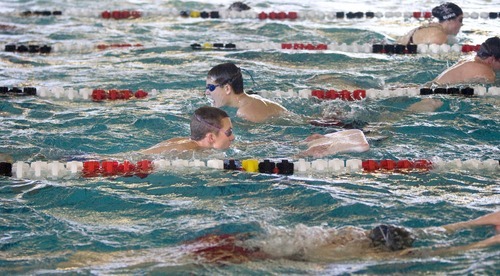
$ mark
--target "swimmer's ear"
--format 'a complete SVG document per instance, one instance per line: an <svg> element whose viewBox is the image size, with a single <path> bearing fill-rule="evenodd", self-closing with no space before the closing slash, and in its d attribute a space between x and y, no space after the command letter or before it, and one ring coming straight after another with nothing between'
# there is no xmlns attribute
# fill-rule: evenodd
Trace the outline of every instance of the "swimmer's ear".
<svg viewBox="0 0 500 276"><path fill-rule="evenodd" d="M226 94L228 95L230 94L232 90L232 86L228 83L224 85L223 88Z"/></svg>
<svg viewBox="0 0 500 276"><path fill-rule="evenodd" d="M213 144L216 140L215 134L211 132L207 133L205 137L206 137L207 141L211 144Z"/></svg>

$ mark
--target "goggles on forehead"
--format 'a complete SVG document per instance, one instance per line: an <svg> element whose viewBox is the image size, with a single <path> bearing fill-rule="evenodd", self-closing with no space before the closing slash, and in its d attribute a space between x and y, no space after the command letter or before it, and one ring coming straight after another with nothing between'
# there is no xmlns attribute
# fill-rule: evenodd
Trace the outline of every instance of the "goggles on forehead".
<svg viewBox="0 0 500 276"><path fill-rule="evenodd" d="M199 121L207 125L217 129L217 130L222 131L222 128L216 126L199 117L199 116L195 114L195 118ZM234 129L230 128L222 132L227 136L228 137L229 137L233 134L233 130Z"/></svg>

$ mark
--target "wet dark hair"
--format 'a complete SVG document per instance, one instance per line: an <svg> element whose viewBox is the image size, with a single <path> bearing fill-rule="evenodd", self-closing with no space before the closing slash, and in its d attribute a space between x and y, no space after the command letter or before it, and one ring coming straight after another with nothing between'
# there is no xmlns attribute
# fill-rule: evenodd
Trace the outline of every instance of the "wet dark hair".
<svg viewBox="0 0 500 276"><path fill-rule="evenodd" d="M453 3L449 2L447 2L433 8L432 11L432 15L437 18L438 18L440 22L441 22L453 19L463 14L463 12L461 8L457 5Z"/></svg>
<svg viewBox="0 0 500 276"><path fill-rule="evenodd" d="M242 2L233 2L228 9L231 10L238 11L249 10L252 8L246 4Z"/></svg>
<svg viewBox="0 0 500 276"><path fill-rule="evenodd" d="M477 53L477 56L483 59L485 59L491 56L495 57L495 59L499 60L500 58L500 38L496 37L491 37L486 40L486 41L482 43Z"/></svg>
<svg viewBox="0 0 500 276"><path fill-rule="evenodd" d="M415 239L415 238L411 232L404 228L391 225L387 225L383 224L376 227L370 231L369 236L371 240L374 247L379 247L387 249L391 251L396 251L411 247Z"/></svg>
<svg viewBox="0 0 500 276"><path fill-rule="evenodd" d="M195 141L199 141L203 139L207 133L218 131L222 126L222 119L229 117L226 112L218 108L207 106L203 106L197 109L196 109L191 119L190 127L191 131L191 134L190 138Z"/></svg>
<svg viewBox="0 0 500 276"><path fill-rule="evenodd" d="M215 83L221 86L228 84L233 88L235 94L240 94L244 92L243 81L242 73L240 68L233 63L223 63L225 64L220 64L212 68L208 73L208 77L214 80Z"/></svg>

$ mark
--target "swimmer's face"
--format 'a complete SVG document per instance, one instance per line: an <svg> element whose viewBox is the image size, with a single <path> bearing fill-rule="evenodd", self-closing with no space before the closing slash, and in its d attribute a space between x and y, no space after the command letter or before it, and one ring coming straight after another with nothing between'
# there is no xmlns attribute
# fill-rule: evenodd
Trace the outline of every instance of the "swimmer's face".
<svg viewBox="0 0 500 276"><path fill-rule="evenodd" d="M225 87L225 85L220 85L216 83L213 79L209 78L207 78L206 83L205 95L211 98L213 106L218 108L227 105L227 95Z"/></svg>
<svg viewBox="0 0 500 276"><path fill-rule="evenodd" d="M222 126L216 134L214 139L213 146L214 149L220 149L218 150L228 149L235 138L235 137L232 131L232 124L230 118L226 117L221 120Z"/></svg>
<svg viewBox="0 0 500 276"><path fill-rule="evenodd" d="M460 30L463 25L463 15L461 15L454 19L450 20L449 19L450 25L450 29L449 27L450 32L452 35L456 35L458 34Z"/></svg>

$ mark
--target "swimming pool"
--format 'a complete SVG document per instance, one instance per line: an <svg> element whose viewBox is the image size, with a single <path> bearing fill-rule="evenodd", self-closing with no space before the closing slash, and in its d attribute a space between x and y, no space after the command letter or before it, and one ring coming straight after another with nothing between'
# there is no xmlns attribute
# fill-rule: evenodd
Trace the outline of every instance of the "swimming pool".
<svg viewBox="0 0 500 276"><path fill-rule="evenodd" d="M314 246L329 229L350 225L369 229L382 222L412 227L435 226L470 219L498 209L500 198L498 170L471 170L448 167L426 173L359 173L341 174L314 172L295 175L290 177L208 169L187 169L156 171L146 177L118 177L35 179L0 178L1 210L0 270L5 274L44 274L67 273L96 274L390 274L402 273L493 274L500 272L498 247L462 252L446 256L411 259L357 259L334 262L315 262L282 258L221 266L203 263L188 257L184 243L211 233L224 234L252 233L255 239L267 244L275 255L293 255ZM130 152L145 148L171 137L188 135L190 114L198 107L210 103L202 95L207 71L218 63L232 61L246 69L256 82L244 73L246 87L256 91L281 91L319 88L330 89L376 88L425 83L459 59L461 55L430 55L394 56L333 51L322 52L273 50L193 51L189 45L196 43L262 43L266 42L361 43L383 41L387 35L399 34L419 23L399 18L348 21L306 20L302 21L206 20L153 15L163 10L214 9L221 7L208 1L188 2L121 1L101 3L82 1L75 5L54 1L4 1L1 12L32 10L63 10L62 17L23 17L8 14L0 23L12 27L1 30L0 37L3 43L29 43L70 45L64 51L47 55L1 52L1 86L10 86L159 90L157 94L141 100L99 102L35 97L1 97L0 151L26 162L41 160L78 160L110 155L126 158L135 158ZM312 133L325 133L335 130L311 126L306 120L339 114L347 121L365 121L371 149L364 153L335 155L341 159L415 159L472 160L499 159L499 97L460 97L441 95L444 105L434 114L409 114L404 109L421 97L394 97L351 102L279 97L273 99L303 117L259 126L232 117L237 139L234 147L226 152L192 156L201 159L290 158L300 151L298 143ZM288 1L285 5L276 1L259 1L252 5L262 10L340 10L348 11L369 10L369 2L347 1L341 5L322 2ZM414 246L454 246L472 243L493 235L493 229L479 228L444 236L432 235L418 239ZM493 35L499 20L466 19L458 42L476 44ZM100 19L91 15L107 9L147 10L152 16L126 21ZM429 3L422 0L404 8L399 1L388 1L373 7L375 11L424 9ZM480 12L494 10L495 4L485 1L457 2L463 9ZM88 45L138 42L145 46L96 51ZM227 7L230 1L218 1ZM234 117L235 111L226 109Z"/></svg>

